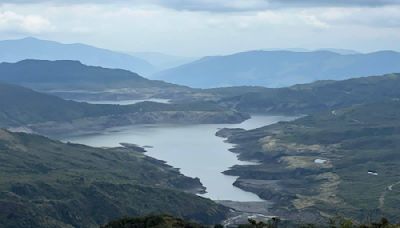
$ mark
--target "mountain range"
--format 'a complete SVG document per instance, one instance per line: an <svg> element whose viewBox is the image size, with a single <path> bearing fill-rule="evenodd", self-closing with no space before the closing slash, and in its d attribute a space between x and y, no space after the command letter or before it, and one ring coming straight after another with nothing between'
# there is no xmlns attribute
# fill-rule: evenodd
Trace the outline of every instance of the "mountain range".
<svg viewBox="0 0 400 228"><path fill-rule="evenodd" d="M156 70L154 66L143 59L124 53L113 51L79 43L67 44L47 40L43 40L31 37L14 40L6 40L0 41L0 62L10 62L12 63L27 59L50 60L76 60L88 65L105 67L110 68L126 69L143 75L154 73Z"/></svg>
<svg viewBox="0 0 400 228"><path fill-rule="evenodd" d="M286 51L250 51L224 56L215 56L205 57L196 61L163 71L159 72L152 76L153 78L196 88L205 88L235 86L246 86L284 87L302 83L309 83L318 80L341 80L356 77L400 72L400 53L392 51L382 51L364 54L360 53L356 54L341 54L329 51L316 51L308 52Z"/></svg>
<svg viewBox="0 0 400 228"><path fill-rule="evenodd" d="M66 98L76 98L85 100L96 99L110 100L113 99L144 99L150 97L155 97L170 98L176 96L180 96L193 90L186 87L155 80L150 80L128 70L116 69L112 69L95 66L88 66L83 64L78 61L68 60L58 60L54 61L44 60L23 60L16 63L0 63L0 81L6 83L19 85L37 90L56 94Z"/></svg>
<svg viewBox="0 0 400 228"><path fill-rule="evenodd" d="M131 55L138 57L145 60L151 64L156 67L157 71L158 71L175 67L194 61L199 58L193 57L187 57L172 55L156 52L132 52ZM147 76L151 77L151 74Z"/></svg>
<svg viewBox="0 0 400 228"><path fill-rule="evenodd" d="M127 54L78 43L68 44L28 37L21 39L0 41L0 62L6 62L15 63L26 59L47 60L75 60L87 65L107 68L128 70L152 79L156 79L195 88L208 88L234 86L249 86L282 87L311 82L318 80L341 80L349 78L400 72L400 53L392 51L381 51L370 53L360 53L350 50L332 49L326 48L313 51L298 49L276 49L243 52L222 56L207 56L199 59L169 55L155 52L134 52Z"/></svg>
<svg viewBox="0 0 400 228"><path fill-rule="evenodd" d="M23 60L15 63L0 63L0 81L32 87L44 89L71 89L92 90L124 88L161 87L172 86L172 84L166 83L159 81L149 80L137 74L127 70L106 68L97 66L91 66L85 65L78 61L70 60L57 60L53 61L45 60Z"/></svg>

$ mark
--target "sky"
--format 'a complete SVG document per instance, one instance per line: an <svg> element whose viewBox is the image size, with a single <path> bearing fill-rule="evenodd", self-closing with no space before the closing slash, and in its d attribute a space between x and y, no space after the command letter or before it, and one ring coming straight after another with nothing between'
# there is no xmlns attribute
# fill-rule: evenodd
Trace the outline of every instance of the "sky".
<svg viewBox="0 0 400 228"><path fill-rule="evenodd" d="M400 51L400 0L51 0L0 0L0 39L12 39L30 36L67 43L84 43L109 49L127 52L141 52L145 51L160 52L176 55L187 56L223 55L243 51L276 48L302 48L309 49L330 48L351 49L363 52L369 52L379 50L393 50Z"/></svg>

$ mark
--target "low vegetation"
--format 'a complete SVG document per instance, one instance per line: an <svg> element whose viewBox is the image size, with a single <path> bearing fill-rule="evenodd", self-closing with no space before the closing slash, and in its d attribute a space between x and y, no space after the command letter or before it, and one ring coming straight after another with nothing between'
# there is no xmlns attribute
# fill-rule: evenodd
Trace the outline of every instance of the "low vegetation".
<svg viewBox="0 0 400 228"><path fill-rule="evenodd" d="M193 195L204 190L199 180L185 177L177 170L167 165L163 162L146 156L130 147L112 148L94 148L82 145L57 142L44 137L21 133L13 133L0 129L0 159L1 163L0 172L0 227L96 227L109 221L124 216L139 216L151 213L167 213L177 216L209 224L216 223L224 219L229 210L209 200Z"/></svg>
<svg viewBox="0 0 400 228"><path fill-rule="evenodd" d="M387 75L356 78L340 81L318 81L313 83L297 85L284 88L275 88L245 87L236 87L206 90L209 92L221 98L220 103L228 107L233 107L238 110L243 112L277 114L291 115L316 113L318 112L348 107L355 104L361 104L373 102L388 101L400 98L400 74L389 74Z"/></svg>
<svg viewBox="0 0 400 228"><path fill-rule="evenodd" d="M202 102L202 101L179 104L166 104L151 102L144 102L136 104L123 106L121 105L99 105L70 101L53 96L33 91L33 90L13 85L4 84L0 83L0 127L15 128L19 128L47 135L67 134L77 132L103 131L106 128L136 124L171 123L237 123L249 118L248 114L241 113L231 109L227 109L213 102Z"/></svg>
<svg viewBox="0 0 400 228"><path fill-rule="evenodd" d="M400 184L400 160L398 154L400 138L400 101L389 101L354 106L320 113L301 118L290 122L283 122L273 125L249 131L240 131L234 130L229 135L227 128L222 132L229 137L229 141L238 145L233 151L239 153L240 159L259 160L262 164L250 166L236 166L225 173L240 177L234 184L240 188L257 193L260 197L275 202L270 213L296 221L309 221L320 222L337 214L348 217L357 221L364 221L367 217L375 220L381 217L386 217L391 220L398 221L400 212L398 207L399 201L398 195Z"/></svg>
<svg viewBox="0 0 400 228"><path fill-rule="evenodd" d="M287 228L291 227L310 228L322 227L337 228L396 228L400 227L400 224L391 224L386 218L382 218L379 222L371 222L359 224L347 219L341 218L335 218L331 219L324 224L291 224L286 221L283 221L275 217L266 222L258 221L252 219L248 219L248 224L238 224L237 228ZM203 225L187 221L182 219L167 215L151 215L146 217L124 218L113 221L101 227L102 228L208 228L222 228L223 226L219 224L215 225Z"/></svg>

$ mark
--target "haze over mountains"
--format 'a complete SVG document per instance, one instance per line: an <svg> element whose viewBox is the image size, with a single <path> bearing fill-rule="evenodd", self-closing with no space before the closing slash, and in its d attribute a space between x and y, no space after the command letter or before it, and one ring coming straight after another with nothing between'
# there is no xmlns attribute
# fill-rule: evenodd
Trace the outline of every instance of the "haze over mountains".
<svg viewBox="0 0 400 228"><path fill-rule="evenodd" d="M29 59L20 61L16 63L0 63L0 81L11 83L37 88L46 89L82 89L93 90L125 88L128 87L134 88L149 87L157 87L174 86L171 84L159 81L150 80L130 71L119 69L113 69L95 66L89 66L73 60L58 60L54 61L42 60L33 60Z"/></svg>
<svg viewBox="0 0 400 228"><path fill-rule="evenodd" d="M282 51L301 52L307 52L324 51L328 51L333 52L339 54L345 55L352 54L358 54L362 53L354 50L348 49L326 48L313 49L299 48L268 48L266 49L262 49L262 51Z"/></svg>
<svg viewBox="0 0 400 228"><path fill-rule="evenodd" d="M185 57L172 55L156 52L133 52L132 55L140 58L145 60L157 68L157 70L167 69L188 63L198 59L197 57Z"/></svg>
<svg viewBox="0 0 400 228"><path fill-rule="evenodd" d="M154 66L142 59L124 53L120 53L79 43L69 44L65 44L57 42L37 39L32 37L13 40L8 40L0 41L0 62L16 62L27 59L54 60L78 60L85 64L96 66L101 66L111 68L127 69L140 74L146 75L152 73L156 70Z"/></svg>
<svg viewBox="0 0 400 228"><path fill-rule="evenodd" d="M305 49L269 49L261 51L251 51L222 56L210 56L199 59L169 55L155 52L136 52L131 55L98 48L83 44L64 44L52 41L42 40L30 37L25 39L0 41L0 62L16 62L27 59L54 60L77 60L87 65L123 69L131 71L147 77L196 88L211 88L216 87L253 85L269 87L282 87L319 80L341 80L349 78L400 72L400 53L392 51L382 51L364 54L351 50L326 48L313 51Z"/></svg>
<svg viewBox="0 0 400 228"><path fill-rule="evenodd" d="M383 51L365 54L347 54L343 55L329 51L297 52L289 51L249 51L226 56L217 56L205 57L194 62L160 72L154 75L154 78L188 86L199 88L206 88L232 86L255 85L269 87L283 87L301 83L307 83L319 80L329 80L327 79L340 80L355 77L375 75L390 73L400 72L400 53L391 51Z"/></svg>
<svg viewBox="0 0 400 228"><path fill-rule="evenodd" d="M118 69L111 69L94 66L88 66L73 60L59 60L55 61L41 60L24 60L16 63L0 63L0 81L7 83L15 84L50 93L54 93L64 98L82 100L113 100L136 99L141 99L157 97L170 99L177 96L180 97L184 94L190 93L191 89L186 87L155 80L150 80L130 71Z"/></svg>

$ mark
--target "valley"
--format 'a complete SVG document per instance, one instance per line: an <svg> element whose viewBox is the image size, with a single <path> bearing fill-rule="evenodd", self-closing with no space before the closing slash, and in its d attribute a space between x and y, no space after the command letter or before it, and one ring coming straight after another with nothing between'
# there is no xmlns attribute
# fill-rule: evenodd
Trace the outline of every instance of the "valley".
<svg viewBox="0 0 400 228"><path fill-rule="evenodd" d="M64 100L58 97L38 92L22 87L14 85L0 83L0 104L2 108L0 111L0 127L30 132L34 132L55 137L58 135L66 135L81 134L101 131L108 128L113 127L137 124L173 123L177 124L194 123L239 123L249 118L249 114L237 112L235 109L227 109L213 102L193 102L178 104L169 104L153 102L144 102L128 105L91 104L87 103Z"/></svg>
<svg viewBox="0 0 400 228"><path fill-rule="evenodd" d="M0 6L0 227L9 228L188 228L192 227L265 228L329 227L334 228L385 228L400 227L400 51L397 44L400 4L395 1L281 1L277 0L193 1L5 1Z"/></svg>
<svg viewBox="0 0 400 228"><path fill-rule="evenodd" d="M39 92L19 86L0 83L1 126L15 132L26 132L47 135L65 142L52 142L61 145L85 144L95 151L134 151L147 159L154 159L158 165L169 167L174 170L174 174L194 181L177 183L177 191L187 192L191 197L196 194L211 201L205 208L221 207L224 211L215 221L213 215L188 215L189 218L208 223L216 221L231 225L245 223L248 216L264 222L275 216L300 224L308 222L319 224L338 214L349 217L357 221L363 221L365 215L373 212L376 220L382 216L396 220L396 190L397 183L395 151L397 127L399 74L393 74L336 81L324 81L277 89L258 87L235 87L200 90L188 88L188 93L178 99L147 98L138 101L131 96L113 97L109 100L101 100L93 90L83 92L98 98L81 102L59 98L60 94L68 91ZM31 145L27 151L20 140L8 140L21 134L4 131L6 148L21 149L24 153L37 145ZM80 221L67 220L63 217L52 218L53 223L66 222L94 224L114 217L108 215L102 220ZM36 138L48 145L47 139ZM68 165L68 169L75 170L75 166ZM159 188L160 184L155 180L154 185ZM149 206L149 212L154 211L153 206ZM79 97L79 93L73 91L74 96ZM30 168L36 172L36 165ZM34 195L28 195L30 201Z"/></svg>

